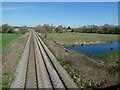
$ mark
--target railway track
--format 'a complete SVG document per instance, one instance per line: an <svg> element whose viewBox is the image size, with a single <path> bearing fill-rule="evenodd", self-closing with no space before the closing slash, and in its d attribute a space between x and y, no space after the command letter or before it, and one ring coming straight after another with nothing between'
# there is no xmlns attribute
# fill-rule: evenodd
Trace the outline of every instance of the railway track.
<svg viewBox="0 0 120 90"><path fill-rule="evenodd" d="M25 80L25 84L24 88L32 88L30 87L34 88L38 88L38 82L37 77L37 73L36 60L35 52L35 48L33 34L32 32L30 43L29 50L28 60L27 65L26 76Z"/></svg>
<svg viewBox="0 0 120 90"><path fill-rule="evenodd" d="M25 47L24 53L25 52L26 52L26 55L23 54L22 57L23 58L18 65L17 73L14 82L12 84L11 88L24 88L24 90L26 90L28 88L34 88L38 90L40 88L49 88L53 89L53 90L57 88L61 88L65 90L67 90L71 88L76 88L77 90L77 87L73 81L66 72L59 64L52 53L51 53L47 47L41 39L38 34L33 31L31 32L30 33L29 38L26 46L29 50L25 51L27 49ZM23 67L22 68L23 61L25 66Z"/></svg>
<svg viewBox="0 0 120 90"><path fill-rule="evenodd" d="M48 75L50 80L51 85L53 89L56 88L63 88L67 89L66 85L65 84L61 78L59 74L51 60L51 59L47 53L42 43L41 42L40 38L38 37L40 36L36 36L37 43L42 57L43 59L44 64Z"/></svg>

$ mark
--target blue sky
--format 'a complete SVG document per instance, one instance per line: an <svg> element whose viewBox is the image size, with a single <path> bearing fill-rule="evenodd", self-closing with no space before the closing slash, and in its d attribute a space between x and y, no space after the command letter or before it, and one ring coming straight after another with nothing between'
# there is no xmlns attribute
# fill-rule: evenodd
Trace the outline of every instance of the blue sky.
<svg viewBox="0 0 120 90"><path fill-rule="evenodd" d="M118 3L116 2L55 2L17 2L3 2L2 5L2 23L7 23L11 25L19 26L24 25L31 26L35 26L39 24L52 24L56 26L61 24L64 26L78 27L85 25L92 25L90 24L100 25L107 24L105 23L117 25L118 23Z"/></svg>

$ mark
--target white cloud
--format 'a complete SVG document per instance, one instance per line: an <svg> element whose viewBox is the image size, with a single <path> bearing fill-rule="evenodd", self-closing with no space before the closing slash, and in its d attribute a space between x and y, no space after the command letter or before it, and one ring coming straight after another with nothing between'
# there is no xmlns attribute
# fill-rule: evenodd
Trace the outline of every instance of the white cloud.
<svg viewBox="0 0 120 90"><path fill-rule="evenodd" d="M20 9L24 9L20 7L4 7L1 9L6 10L13 10Z"/></svg>
<svg viewBox="0 0 120 90"><path fill-rule="evenodd" d="M50 9L48 10L55 9L51 7L37 6L21 6L17 7L19 6L13 7L14 6L10 6L8 7L2 7L2 10L6 11L7 10L17 10L28 9L26 10L31 9L38 9L36 8L43 9L48 9L46 10ZM0 6L0 8L1 8L1 7Z"/></svg>
<svg viewBox="0 0 120 90"><path fill-rule="evenodd" d="M11 6L7 7L2 7L2 10L14 10L27 9L31 8L33 7L25 6Z"/></svg>

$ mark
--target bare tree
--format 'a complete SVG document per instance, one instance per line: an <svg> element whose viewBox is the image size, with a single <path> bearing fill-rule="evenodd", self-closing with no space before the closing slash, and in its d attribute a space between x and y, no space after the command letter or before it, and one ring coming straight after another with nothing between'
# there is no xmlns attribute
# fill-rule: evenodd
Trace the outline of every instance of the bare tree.
<svg viewBox="0 0 120 90"><path fill-rule="evenodd" d="M58 25L60 26L56 27L55 31L58 33L62 33L63 31L63 26L62 25Z"/></svg>

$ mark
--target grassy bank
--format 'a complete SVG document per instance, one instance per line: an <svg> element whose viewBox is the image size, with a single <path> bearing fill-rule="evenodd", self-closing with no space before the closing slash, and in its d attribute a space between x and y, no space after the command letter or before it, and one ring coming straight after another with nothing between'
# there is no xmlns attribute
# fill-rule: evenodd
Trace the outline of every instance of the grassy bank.
<svg viewBox="0 0 120 90"><path fill-rule="evenodd" d="M98 54L88 55L83 54L78 51L73 50L69 50L69 52L77 53L81 56L87 57L92 59L104 65L112 67L116 67L120 65L119 57L120 53L120 52L110 52L102 54Z"/></svg>
<svg viewBox="0 0 120 90"><path fill-rule="evenodd" d="M0 32L0 55L2 52L2 34Z"/></svg>
<svg viewBox="0 0 120 90"><path fill-rule="evenodd" d="M100 57L96 56L89 57L81 54L75 51L70 51L64 50L61 44L71 45L72 44L70 43L75 44L76 40L77 42L77 43L81 41L86 42L84 41L91 42L95 42L99 40L106 42L107 41L117 41L117 35L111 35L93 34L75 33L52 33L48 35L48 37L43 39L46 44L56 57L60 63L65 69L79 87L82 88L95 87L93 88L107 87L118 83L118 78L116 73L116 69L112 67L112 68L108 66L111 65L113 66L120 62L117 62L118 58L118 54L116 53L109 53L105 55L101 55Z"/></svg>
<svg viewBox="0 0 120 90"><path fill-rule="evenodd" d="M100 44L105 42L116 41L118 40L118 35L108 34L96 34L80 33L50 33L48 36L48 38L51 38L57 42L57 43L62 44L69 45L73 44L73 45L77 43L80 44L80 43L93 44L98 44L98 43ZM113 66L117 66L115 65L119 64L118 59L118 54L120 54L120 53L105 53L107 54L95 55L94 55L89 58L93 58L93 59L98 61L99 63L106 64L110 66L110 65ZM76 53L80 53L78 52L76 51Z"/></svg>
<svg viewBox="0 0 120 90"><path fill-rule="evenodd" d="M93 58L99 62L103 64L107 64L105 65L116 67L114 66L120 65L120 61L118 60L119 58L120 52L112 52L103 54L98 55L94 55L90 57Z"/></svg>
<svg viewBox="0 0 120 90"><path fill-rule="evenodd" d="M16 40L15 38L13 43L13 40L9 47L7 46L6 45L7 48L2 55L2 76L3 74L2 79L2 89L5 90L9 90L11 84L14 79L14 75L16 70L17 65L20 59L26 43L28 36L24 36L19 38L18 40L17 38L20 36L16 36L16 35L12 37L13 39L13 37L16 38ZM8 36L6 37L8 37L12 36L10 35ZM8 40L8 44L9 42L9 40L7 39L5 40ZM6 42L7 44L7 41Z"/></svg>
<svg viewBox="0 0 120 90"><path fill-rule="evenodd" d="M3 54L5 51L6 50L10 47L11 44L17 40L20 36L21 35L11 34L1 34L0 32L0 54ZM2 67L2 61L5 59L1 56L3 55L0 55L0 61L1 59L0 63L1 62L0 68L1 66L3 73L4 71L4 69ZM0 74L2 75L2 72L0 70ZM6 80L8 80L10 79L6 77ZM0 85L2 85L1 81L0 80ZM0 77L1 79L2 77L0 75ZM4 79L3 82L4 84ZM7 85L6 82L5 84ZM2 88L1 86L0 88ZM9 64L10 64L10 63L9 62ZM9 67L8 66L8 68L9 68ZM11 70L10 69L10 71L11 71Z"/></svg>
<svg viewBox="0 0 120 90"><path fill-rule="evenodd" d="M0 48L0 53L4 52L10 46L10 44L17 40L21 35L18 35L18 34L2 34L2 37L0 37L0 38L2 38L2 42L0 43L2 45L2 48ZM1 43L2 43L2 44Z"/></svg>
<svg viewBox="0 0 120 90"><path fill-rule="evenodd" d="M105 42L116 41L118 40L118 35L108 34L96 34L80 33L50 33L48 36L48 38L52 38L54 40L58 43L61 44L70 45L74 44L73 45L77 43L78 44L84 43L85 44L100 44ZM106 53L108 54L94 55L89 58L92 58L99 62L99 63L106 64L112 66L117 66L115 65L119 64L118 59L118 54L120 54L120 53Z"/></svg>
<svg viewBox="0 0 120 90"><path fill-rule="evenodd" d="M52 38L58 42L58 43L67 45L78 44L96 44L112 41L117 41L118 39L118 35L106 34L95 34L81 33L51 33L47 35L49 36L47 37Z"/></svg>

